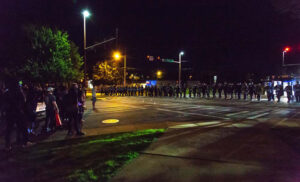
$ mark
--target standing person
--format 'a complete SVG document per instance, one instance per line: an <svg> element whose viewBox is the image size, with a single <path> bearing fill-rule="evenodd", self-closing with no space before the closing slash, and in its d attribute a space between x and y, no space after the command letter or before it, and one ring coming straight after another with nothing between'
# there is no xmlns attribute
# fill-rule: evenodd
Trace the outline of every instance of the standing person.
<svg viewBox="0 0 300 182"><path fill-rule="evenodd" d="M262 90L261 83L260 83L256 85L255 91L257 95L257 99L259 102L261 98Z"/></svg>
<svg viewBox="0 0 300 182"><path fill-rule="evenodd" d="M209 84L206 84L206 92L207 98L210 98L210 94L211 88Z"/></svg>
<svg viewBox="0 0 300 182"><path fill-rule="evenodd" d="M283 94L283 86L281 84L277 84L275 87L276 95L278 100L276 101L279 102L280 102L281 97Z"/></svg>
<svg viewBox="0 0 300 182"><path fill-rule="evenodd" d="M29 122L28 133L35 134L35 132L34 130L36 126L36 111L38 100L37 90L31 85L30 84L26 99L25 106L25 111L27 118L27 119Z"/></svg>
<svg viewBox="0 0 300 182"><path fill-rule="evenodd" d="M237 83L236 87L236 91L238 99L239 101L241 98L242 86L240 81L239 83Z"/></svg>
<svg viewBox="0 0 300 182"><path fill-rule="evenodd" d="M217 87L216 83L213 83L212 88L213 94L213 98L215 98L216 97Z"/></svg>
<svg viewBox="0 0 300 182"><path fill-rule="evenodd" d="M95 104L97 99L96 98L96 92L95 85L93 85L92 92L92 102L93 110L95 110Z"/></svg>
<svg viewBox="0 0 300 182"><path fill-rule="evenodd" d="M225 82L223 86L224 97L225 101L227 99L228 87L227 82Z"/></svg>
<svg viewBox="0 0 300 182"><path fill-rule="evenodd" d="M193 97L196 98L197 88L197 86L195 84L192 89L194 90L192 90L193 94Z"/></svg>
<svg viewBox="0 0 300 182"><path fill-rule="evenodd" d="M248 89L250 97L250 101L252 101L254 93L255 93L255 88L252 82L250 82L249 85Z"/></svg>
<svg viewBox="0 0 300 182"><path fill-rule="evenodd" d="M79 110L78 105L78 86L75 82L70 89L68 94L66 96L66 106L67 104L66 111L67 115L69 119L68 135L72 135L73 127L74 126L76 133L76 135L81 136L85 134L81 132L79 124L78 115Z"/></svg>
<svg viewBox="0 0 300 182"><path fill-rule="evenodd" d="M294 87L295 94L296 100L296 102L300 102L300 86L299 81L297 81L295 86Z"/></svg>
<svg viewBox="0 0 300 182"><path fill-rule="evenodd" d="M180 89L179 85L176 85L175 92L176 90L176 98L179 98Z"/></svg>
<svg viewBox="0 0 300 182"><path fill-rule="evenodd" d="M25 111L25 98L23 93L20 87L19 86L17 81L10 81L8 84L8 89L4 94L3 99L4 97L4 110L6 114L7 128L6 127L5 142L5 150L8 151L12 150L11 146L11 140L10 142L12 130L16 124L17 128L17 142L21 142L24 147L31 144L28 140L28 135L26 125L26 123L24 119ZM22 135L22 139L18 138Z"/></svg>
<svg viewBox="0 0 300 182"><path fill-rule="evenodd" d="M182 89L184 99L185 97L186 99L186 88L187 90L186 84L183 84Z"/></svg>
<svg viewBox="0 0 300 182"><path fill-rule="evenodd" d="M288 84L285 88L285 90L287 94L288 103L290 103L290 102L292 98L292 87L290 83L288 83Z"/></svg>
<svg viewBox="0 0 300 182"><path fill-rule="evenodd" d="M206 94L207 90L206 92L207 86L206 88L206 83L203 83L202 86L202 96L204 99Z"/></svg>
<svg viewBox="0 0 300 182"><path fill-rule="evenodd" d="M192 96L193 90L191 85L189 88L189 98L193 97Z"/></svg>
<svg viewBox="0 0 300 182"><path fill-rule="evenodd" d="M46 112L46 119L44 129L48 132L49 132L55 128L55 116L56 112L59 113L59 110L56 102L56 98L53 94L54 89L52 87L48 87L47 90L47 95L45 96Z"/></svg>
<svg viewBox="0 0 300 182"><path fill-rule="evenodd" d="M267 84L264 89L266 91L267 95L268 101L271 101L272 97L272 95L273 89L272 91L270 84L271 86L271 83L267 83Z"/></svg>
<svg viewBox="0 0 300 182"><path fill-rule="evenodd" d="M79 108L78 116L78 120L81 127L80 128L82 127L83 120L84 108L86 97L85 98L85 93L82 87L80 85L78 92L78 110Z"/></svg>
<svg viewBox="0 0 300 182"><path fill-rule="evenodd" d="M228 88L228 92L230 95L230 100L233 99L234 90L234 86L233 83L229 83Z"/></svg>
<svg viewBox="0 0 300 182"><path fill-rule="evenodd" d="M218 83L218 89L217 87L218 91L219 99L223 98L222 97L222 90L223 88L222 83Z"/></svg>
<svg viewBox="0 0 300 182"><path fill-rule="evenodd" d="M242 86L243 99L246 100L247 99L248 91L249 91L248 86L246 82L244 82Z"/></svg>

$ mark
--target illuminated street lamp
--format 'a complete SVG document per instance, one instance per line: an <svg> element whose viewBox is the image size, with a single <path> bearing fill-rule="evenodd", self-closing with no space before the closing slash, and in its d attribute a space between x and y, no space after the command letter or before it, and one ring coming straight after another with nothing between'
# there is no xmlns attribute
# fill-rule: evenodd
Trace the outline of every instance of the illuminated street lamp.
<svg viewBox="0 0 300 182"><path fill-rule="evenodd" d="M180 88L181 88L181 58L184 54L184 53L182 50L179 54L179 79L178 83Z"/></svg>
<svg viewBox="0 0 300 182"><path fill-rule="evenodd" d="M87 70L86 55L86 17L87 19L90 15L89 11L88 10L84 10L82 13L84 22L84 84L86 84L86 74Z"/></svg>
<svg viewBox="0 0 300 182"><path fill-rule="evenodd" d="M283 51L282 65L283 66L285 66L285 62L284 64L285 58L285 53L289 52L291 49L290 47L285 47Z"/></svg>
<svg viewBox="0 0 300 182"><path fill-rule="evenodd" d="M123 75L124 79L124 88L126 85L126 55L121 55L121 53L120 52L116 52L113 54L113 58L118 61L119 60L123 57L124 59L124 77Z"/></svg>
<svg viewBox="0 0 300 182"><path fill-rule="evenodd" d="M161 78L162 76L162 71L159 70L156 72L157 78Z"/></svg>

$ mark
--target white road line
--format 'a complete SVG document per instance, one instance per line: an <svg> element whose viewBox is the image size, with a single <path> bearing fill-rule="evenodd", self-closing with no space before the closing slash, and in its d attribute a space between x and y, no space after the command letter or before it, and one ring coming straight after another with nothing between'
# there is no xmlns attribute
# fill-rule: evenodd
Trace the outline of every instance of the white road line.
<svg viewBox="0 0 300 182"><path fill-rule="evenodd" d="M249 119L255 119L269 114L269 111L268 113L264 113L253 116L246 118Z"/></svg>
<svg viewBox="0 0 300 182"><path fill-rule="evenodd" d="M172 112L180 114L185 114L194 115L207 117L211 117L225 120L231 119L229 118L216 116L203 114L198 113L194 113L179 111L172 110L166 109L156 108L156 109L161 111Z"/></svg>
<svg viewBox="0 0 300 182"><path fill-rule="evenodd" d="M227 116L233 116L246 113L251 112L249 111L242 111L240 112L233 113L227 114L225 115Z"/></svg>
<svg viewBox="0 0 300 182"><path fill-rule="evenodd" d="M168 128L178 129L183 128L198 127L202 126L203 127L212 126L216 126L220 124L223 124L219 121L209 121L211 122L206 122L194 123L190 123L178 125L176 125Z"/></svg>

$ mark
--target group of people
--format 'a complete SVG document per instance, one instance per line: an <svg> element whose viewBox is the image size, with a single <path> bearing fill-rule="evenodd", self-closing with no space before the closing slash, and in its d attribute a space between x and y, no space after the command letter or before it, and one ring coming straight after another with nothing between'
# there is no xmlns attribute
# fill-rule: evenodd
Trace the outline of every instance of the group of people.
<svg viewBox="0 0 300 182"><path fill-rule="evenodd" d="M204 83L200 83L196 85L190 86L186 86L184 83L181 87L178 85L174 86L168 85L170 86L148 86L144 87L140 86L117 86L103 87L98 90L101 94L105 95L116 96L139 96L162 97L169 97L184 98L188 97L201 98L216 98L233 99L233 98L246 100L247 99L252 100L256 98L259 102L262 94L266 93L268 101L274 101L276 96L278 102L280 102L281 98L284 94L285 91L287 94L288 104L295 98L296 102L300 102L300 85L298 80L294 86L289 83L284 89L282 84L278 84L275 86L271 81L265 85L259 83L255 84L251 82L249 83L246 82L242 83L226 83L228 82L211 84Z"/></svg>
<svg viewBox="0 0 300 182"><path fill-rule="evenodd" d="M0 94L1 104L1 113L4 117L6 127L5 136L5 146L7 151L11 150L11 135L16 124L16 137L17 143L25 147L33 144L29 140L29 134L37 135L36 131L39 124L37 121L37 113L36 113L38 102L45 102L46 108L45 124L42 128L42 133L46 133L54 131L58 128L64 127L61 125L57 125L57 121L58 117L62 123L60 124L66 124L68 131L68 135L73 135L73 129L75 129L76 135L80 136L85 134L81 131L85 100L85 91L75 83L69 88L62 86L55 89L49 86L42 88L41 86L27 85L21 85L15 81L8 81L5 88Z"/></svg>

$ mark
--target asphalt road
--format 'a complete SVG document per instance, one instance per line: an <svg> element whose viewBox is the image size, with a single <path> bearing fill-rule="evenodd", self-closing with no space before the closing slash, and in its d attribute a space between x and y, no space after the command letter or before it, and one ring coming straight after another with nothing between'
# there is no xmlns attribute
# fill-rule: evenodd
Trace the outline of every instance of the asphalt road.
<svg viewBox="0 0 300 182"><path fill-rule="evenodd" d="M236 127L246 127L253 126L261 122L265 122L271 119L282 120L299 119L298 112L300 108L300 105L293 104L289 105L285 103L254 102L233 100L225 100L189 99L160 98L138 97L100 97L96 103L96 110L89 109L85 114L86 122L84 127L86 130L106 127L127 125L136 124L134 125L169 122L170 123L179 123L186 124L186 127L192 127L187 124L204 124L209 125L209 123L214 124L232 124ZM105 124L101 122L107 119L117 119L120 121L114 124ZM88 101L87 104L90 109L91 102Z"/></svg>
<svg viewBox="0 0 300 182"><path fill-rule="evenodd" d="M86 120L84 130L89 135L146 128L168 127L166 134L153 144L138 158L123 168L112 181L289 181L293 182L300 181L300 122L299 105L282 103L254 102L231 100L182 99L166 98L131 97L105 97L97 99L96 110L88 109L85 115ZM109 124L101 123L107 119L118 119L119 123Z"/></svg>

